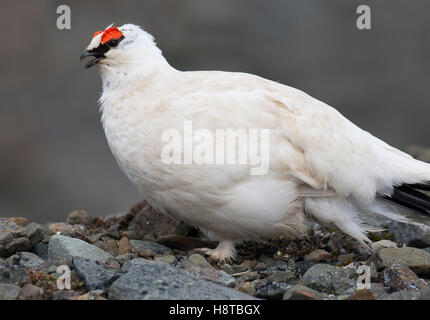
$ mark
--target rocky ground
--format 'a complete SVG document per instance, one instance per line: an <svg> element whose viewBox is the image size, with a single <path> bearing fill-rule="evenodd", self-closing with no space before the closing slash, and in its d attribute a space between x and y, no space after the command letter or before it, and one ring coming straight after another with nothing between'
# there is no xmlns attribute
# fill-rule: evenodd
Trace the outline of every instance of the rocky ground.
<svg viewBox="0 0 430 320"><path fill-rule="evenodd" d="M383 224L387 231L374 235L374 252L370 254L360 250L356 241L336 231L324 229L316 223L305 238L263 242L246 242L238 246L238 256L236 262L229 264L213 263L193 249L201 247L215 247L216 243L203 239L198 231L181 223L175 222L154 211L150 206L143 202L134 206L129 212L112 217L92 218L84 211L71 212L66 223L50 223L45 225L28 222L25 218L0 218L0 299L62 299L77 300L112 299L330 299L386 300L391 299L430 299L430 227L390 222ZM358 267L369 266L371 284L370 289L357 289ZM71 290L60 290L57 286L57 280L63 273L59 266L71 270Z"/></svg>

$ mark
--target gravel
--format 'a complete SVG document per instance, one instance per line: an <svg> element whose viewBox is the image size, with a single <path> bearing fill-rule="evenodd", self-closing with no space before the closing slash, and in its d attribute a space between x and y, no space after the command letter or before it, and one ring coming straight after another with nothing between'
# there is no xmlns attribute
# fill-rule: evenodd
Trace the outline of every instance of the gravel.
<svg viewBox="0 0 430 320"><path fill-rule="evenodd" d="M402 299L407 300L430 299L430 249L427 226L390 223L384 225L388 230L377 235L372 246L374 253L370 255L362 250L356 241L339 232L334 232L316 224L312 228L312 232L303 238L287 238L275 241L245 241L237 246L237 259L228 263L216 263L209 260L207 256L194 249L204 247L214 248L218 243L204 239L198 231L181 223L169 221L143 202L134 206L129 212L107 217L91 217L86 211L73 211L65 222L42 224L29 223L25 218L0 218L0 299L36 300L41 299L66 300L147 299L208 299L339 300L385 300ZM60 275L57 271L58 266L67 266L70 270L71 290L59 290L55 282ZM363 289L357 289L358 271L359 266L369 266L371 287Z"/></svg>

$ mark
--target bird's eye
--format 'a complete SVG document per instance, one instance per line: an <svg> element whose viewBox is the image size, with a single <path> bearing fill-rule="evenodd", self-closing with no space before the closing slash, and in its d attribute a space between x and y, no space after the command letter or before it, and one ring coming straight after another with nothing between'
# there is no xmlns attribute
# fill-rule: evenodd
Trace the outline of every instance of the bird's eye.
<svg viewBox="0 0 430 320"><path fill-rule="evenodd" d="M109 41L109 46L112 47L116 47L119 43L120 42L119 39L113 39Z"/></svg>

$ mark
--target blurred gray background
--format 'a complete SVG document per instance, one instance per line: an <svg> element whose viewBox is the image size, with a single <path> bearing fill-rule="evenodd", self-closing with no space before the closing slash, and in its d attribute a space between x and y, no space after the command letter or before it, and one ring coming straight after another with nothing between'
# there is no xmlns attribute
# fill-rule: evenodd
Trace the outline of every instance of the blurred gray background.
<svg viewBox="0 0 430 320"><path fill-rule="evenodd" d="M340 0L182 0L25 1L0 1L0 40L0 216L23 216L37 222L64 220L72 209L85 209L93 216L124 212L141 197L119 170L108 148L101 126L97 103L102 84L95 69L85 70L78 57L88 43L93 33L114 22L118 25L130 22L141 25L155 36L160 47L171 64L181 70L215 69L253 73L296 87L333 106L362 128L401 149L410 144L430 145L430 92L429 88L430 50L429 1L409 0L348 1ZM369 4L372 10L372 31L359 31L356 27L356 9L359 4ZM72 30L56 30L56 7L61 4L70 5L72 12Z"/></svg>

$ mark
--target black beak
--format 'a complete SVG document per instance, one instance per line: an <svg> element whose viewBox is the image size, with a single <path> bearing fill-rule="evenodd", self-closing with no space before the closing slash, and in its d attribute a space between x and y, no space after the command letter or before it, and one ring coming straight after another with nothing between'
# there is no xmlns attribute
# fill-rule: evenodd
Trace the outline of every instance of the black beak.
<svg viewBox="0 0 430 320"><path fill-rule="evenodd" d="M81 54L80 59L80 61L89 56L91 56L95 58L89 61L88 61L85 67L87 69L95 65L100 61L106 58L104 54L99 52L95 52L85 51Z"/></svg>

